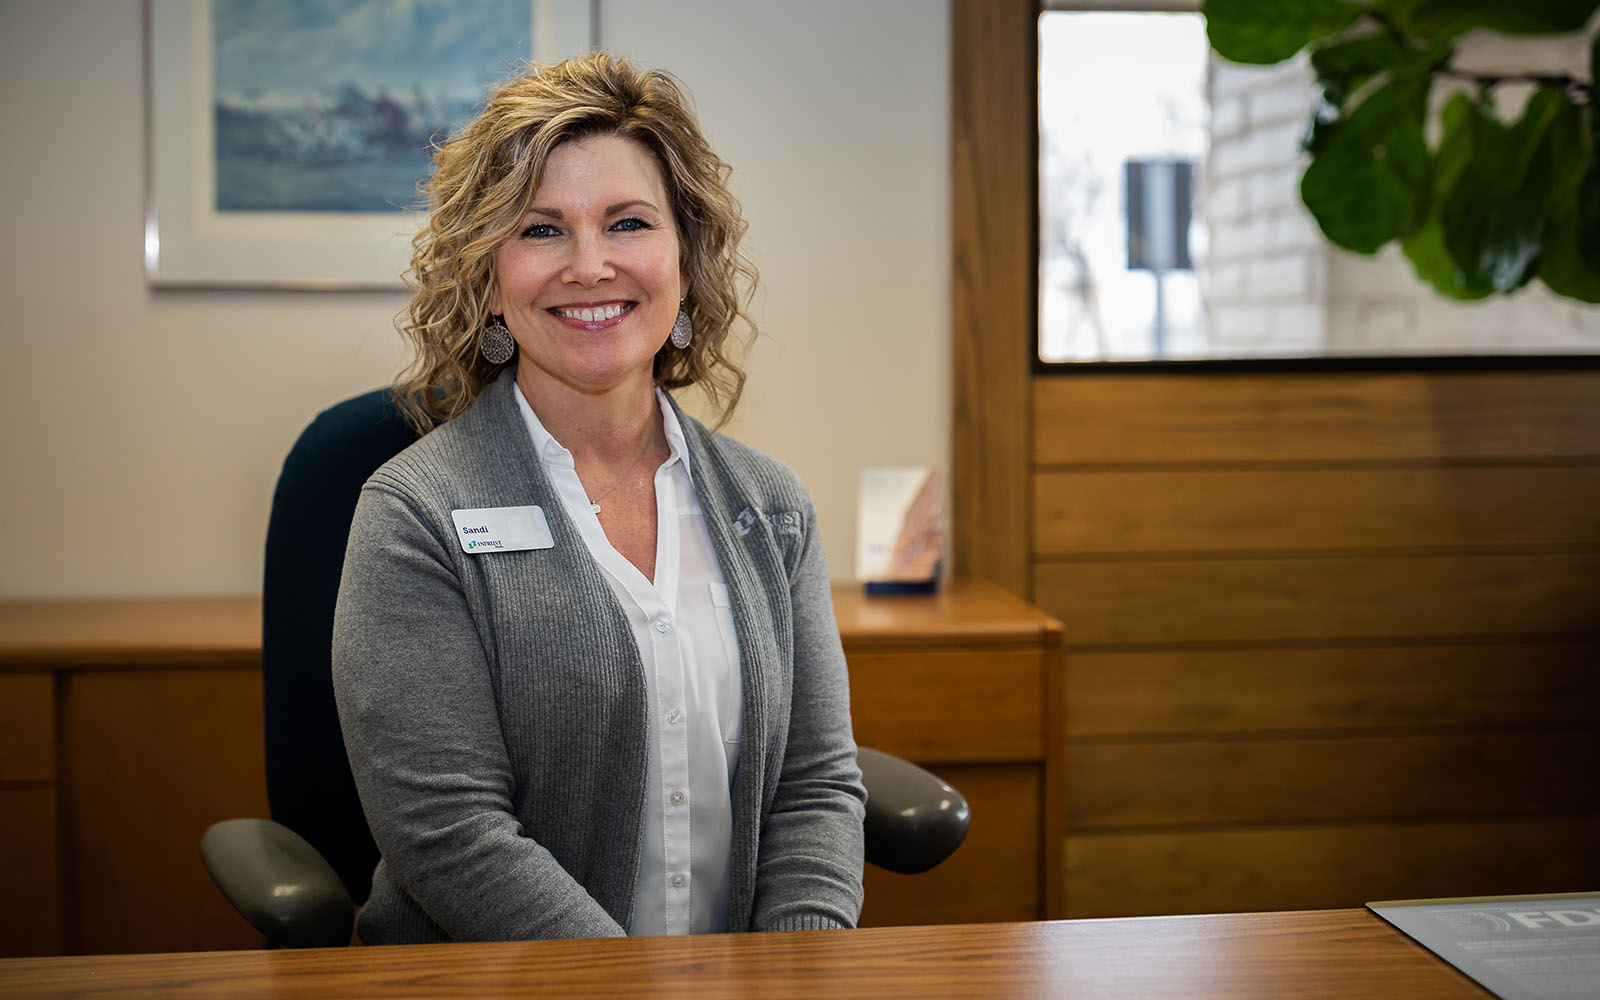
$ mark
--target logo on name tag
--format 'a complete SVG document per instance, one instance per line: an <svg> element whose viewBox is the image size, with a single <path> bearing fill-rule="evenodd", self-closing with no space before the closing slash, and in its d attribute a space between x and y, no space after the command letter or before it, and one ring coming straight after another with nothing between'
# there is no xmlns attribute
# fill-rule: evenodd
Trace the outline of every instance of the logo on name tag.
<svg viewBox="0 0 1600 1000"><path fill-rule="evenodd" d="M452 510L452 516L462 550L470 554L482 554L493 551L515 551L549 549L555 544L542 508L535 505L528 506L463 509Z"/></svg>

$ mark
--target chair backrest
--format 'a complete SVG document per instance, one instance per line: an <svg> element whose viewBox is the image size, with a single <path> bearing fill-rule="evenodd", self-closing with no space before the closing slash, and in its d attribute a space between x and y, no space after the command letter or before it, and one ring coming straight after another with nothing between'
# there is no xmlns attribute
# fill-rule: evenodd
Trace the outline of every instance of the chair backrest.
<svg viewBox="0 0 1600 1000"><path fill-rule="evenodd" d="M349 399L322 412L299 437L285 461L273 497L265 551L262 645L268 794L272 818L303 836L329 861L357 903L366 900L378 854L363 816L341 736L331 680L331 652L333 620L347 537L361 485L382 464L417 438L396 408L387 387Z"/></svg>

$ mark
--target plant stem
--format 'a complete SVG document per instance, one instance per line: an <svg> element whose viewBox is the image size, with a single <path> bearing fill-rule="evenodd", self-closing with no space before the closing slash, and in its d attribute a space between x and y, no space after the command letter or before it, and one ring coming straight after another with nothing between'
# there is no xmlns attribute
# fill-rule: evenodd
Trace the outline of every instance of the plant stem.
<svg viewBox="0 0 1600 1000"><path fill-rule="evenodd" d="M1448 64L1443 64L1433 68L1433 73L1477 85L1481 89L1491 89L1503 84L1528 83L1543 87L1560 87L1586 100L1593 99L1594 84L1569 75L1527 74L1494 74L1465 71Z"/></svg>
<svg viewBox="0 0 1600 1000"><path fill-rule="evenodd" d="M1431 74L1453 78L1476 85L1480 92L1486 92L1502 84L1515 83L1529 83L1543 87L1559 87L1573 95L1580 103L1592 101L1594 93L1594 83L1566 74L1501 74L1481 73L1462 70L1445 60L1429 68ZM1394 38L1397 44L1406 48L1426 48L1425 41L1404 31L1385 11L1368 6L1365 13L1379 28Z"/></svg>

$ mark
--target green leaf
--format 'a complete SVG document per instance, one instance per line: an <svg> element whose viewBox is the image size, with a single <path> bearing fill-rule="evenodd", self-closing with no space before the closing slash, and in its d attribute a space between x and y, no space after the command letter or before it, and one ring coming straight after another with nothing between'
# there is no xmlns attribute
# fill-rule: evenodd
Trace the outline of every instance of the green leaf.
<svg viewBox="0 0 1600 1000"><path fill-rule="evenodd" d="M1600 270L1600 101L1591 96L1589 104L1589 140L1585 173L1574 198L1574 209L1578 230L1579 252L1589 269ZM1591 81L1600 81L1600 34L1596 35L1591 48Z"/></svg>
<svg viewBox="0 0 1600 1000"><path fill-rule="evenodd" d="M1600 271L1590 266L1579 250L1579 219L1572 214L1556 216L1542 247L1539 260L1538 277L1557 294L1591 303L1600 303Z"/></svg>
<svg viewBox="0 0 1600 1000"><path fill-rule="evenodd" d="M1549 141L1549 129L1560 113L1564 97L1555 88L1543 88L1532 96L1520 121L1507 128L1488 115L1481 116L1476 152L1440 205L1439 221L1443 228L1446 249L1468 287L1487 282L1498 292L1514 291L1533 277L1550 220L1548 199L1558 177Z"/></svg>
<svg viewBox="0 0 1600 1000"><path fill-rule="evenodd" d="M1346 0L1204 0L1202 6L1210 45L1220 56L1234 62L1253 64L1273 64L1290 58L1310 43L1346 29L1363 13L1363 5Z"/></svg>
<svg viewBox="0 0 1600 1000"><path fill-rule="evenodd" d="M1592 150L1600 150L1600 102L1593 99L1595 94L1591 93L1591 99L1589 103L1591 127ZM1590 86L1600 84L1600 33L1597 33L1591 42L1590 65Z"/></svg>
<svg viewBox="0 0 1600 1000"><path fill-rule="evenodd" d="M1402 242L1403 251L1412 264L1418 276L1428 283L1441 294L1457 300L1473 300L1485 298L1495 291L1488 283L1469 284L1451 259L1444 245L1443 229L1435 219Z"/></svg>
<svg viewBox="0 0 1600 1000"><path fill-rule="evenodd" d="M1476 152L1480 119L1479 109L1465 95L1458 93L1450 98L1440 113L1441 135L1433 162L1430 197L1422 224L1402 242L1402 249L1419 276L1441 294L1457 300L1482 299L1494 293L1488 282L1469 283L1451 259L1445 247L1443 229L1438 220L1438 205L1448 194Z"/></svg>
<svg viewBox="0 0 1600 1000"><path fill-rule="evenodd" d="M1391 79L1414 76L1448 61L1453 54L1453 46L1447 43L1422 47L1407 46L1387 32L1333 41L1313 49L1310 58L1320 90L1302 145L1305 150L1314 154L1320 151L1332 126L1341 119L1347 98L1379 73L1387 73Z"/></svg>
<svg viewBox="0 0 1600 1000"><path fill-rule="evenodd" d="M1431 190L1432 195L1425 222L1402 242L1402 248L1419 276L1441 294L1457 300L1477 300L1493 294L1494 288L1485 281L1470 282L1452 260L1445 246L1443 229L1438 220L1438 205L1449 193L1457 180L1476 154L1481 118L1479 108L1463 94L1459 93L1450 98L1440 113L1441 135L1433 163Z"/></svg>
<svg viewBox="0 0 1600 1000"><path fill-rule="evenodd" d="M1353 112L1328 130L1328 135L1301 179L1301 197L1326 236L1338 246L1368 255L1421 224L1414 207L1426 201L1431 166L1423 135L1423 119L1430 79L1420 77L1391 81L1367 97Z"/></svg>
<svg viewBox="0 0 1600 1000"><path fill-rule="evenodd" d="M1590 160L1591 140L1582 111L1563 90L1548 88L1551 95L1548 99L1556 106L1548 127L1546 140L1556 176L1547 198L1552 217L1556 218L1573 211L1581 184L1592 167Z"/></svg>
<svg viewBox="0 0 1600 1000"><path fill-rule="evenodd" d="M1560 34L1581 30L1600 7L1598 0L1516 0L1512 2L1445 0L1424 0L1413 5L1401 22L1406 31L1431 38L1454 37L1471 30L1482 29L1508 34Z"/></svg>
<svg viewBox="0 0 1600 1000"><path fill-rule="evenodd" d="M1476 153L1480 126L1482 119L1478 109L1466 95L1458 93L1452 96L1440 113L1441 136L1435 156L1433 182L1435 195L1442 198L1450 189Z"/></svg>
<svg viewBox="0 0 1600 1000"><path fill-rule="evenodd" d="M1413 19L1420 8L1432 2L1432 0L1373 0L1372 6L1404 28Z"/></svg>
<svg viewBox="0 0 1600 1000"><path fill-rule="evenodd" d="M1574 199L1573 217L1577 231L1578 249L1587 267L1600 271L1600 172L1592 163L1590 169L1582 181Z"/></svg>
<svg viewBox="0 0 1600 1000"><path fill-rule="evenodd" d="M1342 84L1329 80L1319 80L1319 93L1313 104L1309 121L1301 142L1304 151L1315 155L1323 149L1330 135L1336 131L1343 111L1343 106L1348 94Z"/></svg>
<svg viewBox="0 0 1600 1000"><path fill-rule="evenodd" d="M1357 90L1363 82L1378 72L1387 72L1395 76L1405 76L1425 71L1435 64L1448 59L1453 51L1453 45L1443 43L1419 47L1406 46L1386 31L1344 40L1335 40L1317 47L1310 53L1312 66L1320 79L1338 81L1347 92Z"/></svg>
<svg viewBox="0 0 1600 1000"><path fill-rule="evenodd" d="M1549 99L1556 107L1546 133L1546 146L1552 159L1555 178L1546 200L1551 222L1540 251L1538 277L1557 294L1592 303L1600 301L1600 268L1592 267L1583 255L1580 242L1580 213L1578 207L1585 180L1593 170L1589 159L1591 142L1583 113L1564 92L1553 90Z"/></svg>

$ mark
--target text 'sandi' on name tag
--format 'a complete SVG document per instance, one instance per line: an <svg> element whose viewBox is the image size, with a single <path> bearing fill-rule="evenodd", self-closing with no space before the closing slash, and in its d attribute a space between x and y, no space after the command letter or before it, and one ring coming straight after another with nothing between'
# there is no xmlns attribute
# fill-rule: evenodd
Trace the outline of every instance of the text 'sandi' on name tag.
<svg viewBox="0 0 1600 1000"><path fill-rule="evenodd" d="M530 506L500 507L452 510L452 516L462 550L470 554L552 548L554 543L544 512L538 505Z"/></svg>

